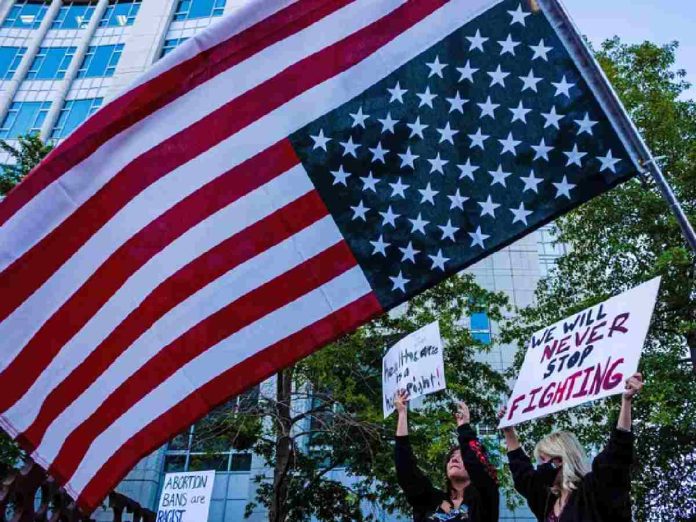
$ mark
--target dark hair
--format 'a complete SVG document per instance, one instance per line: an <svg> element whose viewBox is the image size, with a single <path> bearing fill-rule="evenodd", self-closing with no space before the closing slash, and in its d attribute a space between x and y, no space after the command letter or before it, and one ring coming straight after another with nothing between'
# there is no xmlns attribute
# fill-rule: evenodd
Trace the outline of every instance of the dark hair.
<svg viewBox="0 0 696 522"><path fill-rule="evenodd" d="M469 446L486 469L487 473L491 476L496 483L498 483L497 470L489 461L483 446L478 440L469 440ZM445 457L444 464L445 488L448 494L452 492L452 486L447 474L447 466L450 460L456 451L461 451L460 445L455 445L450 448ZM466 470L466 465L463 461L462 464Z"/></svg>

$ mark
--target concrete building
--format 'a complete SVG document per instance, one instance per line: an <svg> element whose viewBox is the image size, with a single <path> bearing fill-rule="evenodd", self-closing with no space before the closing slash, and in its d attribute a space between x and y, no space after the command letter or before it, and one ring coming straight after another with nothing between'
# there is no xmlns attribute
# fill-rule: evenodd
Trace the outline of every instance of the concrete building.
<svg viewBox="0 0 696 522"><path fill-rule="evenodd" d="M43 0L0 0L0 138L12 143L21 133L36 132L45 140L61 140L106 102L115 96L148 67L188 38L235 9L236 0ZM144 459L120 485L119 491L154 509L163 475L167 471L201 469L217 469L213 504L209 520L215 522L242 521L245 506L254 489L251 477L264 470L262 462L252 455L236 453L225 448L214 454L204 454L199 447L194 425L187 433L178 436L165 447ZM561 252L552 245L549 229L543 229L477 264L471 270L485 288L507 293L515 305L523 306L532 302L535 286ZM501 345L482 357L496 369L505 369L512 362L514 348ZM489 339L496 327L483 315L472 318L471 327L481 340ZM502 520L533 520L527 511L510 512L503 510ZM8 163L10 158L0 155L0 165ZM264 514L258 511L252 519L263 520ZM380 515L384 521L393 519Z"/></svg>

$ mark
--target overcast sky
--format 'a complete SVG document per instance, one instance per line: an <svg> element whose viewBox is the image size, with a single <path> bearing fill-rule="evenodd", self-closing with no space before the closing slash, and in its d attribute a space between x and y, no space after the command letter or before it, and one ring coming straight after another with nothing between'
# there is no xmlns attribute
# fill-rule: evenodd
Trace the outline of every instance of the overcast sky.
<svg viewBox="0 0 696 522"><path fill-rule="evenodd" d="M677 67L687 70L689 83L696 84L696 0L562 0L582 33L598 46L602 41L618 34L624 42L637 43L647 40L661 44L676 40L680 42L677 58ZM696 85L692 87L686 96L696 100Z"/></svg>

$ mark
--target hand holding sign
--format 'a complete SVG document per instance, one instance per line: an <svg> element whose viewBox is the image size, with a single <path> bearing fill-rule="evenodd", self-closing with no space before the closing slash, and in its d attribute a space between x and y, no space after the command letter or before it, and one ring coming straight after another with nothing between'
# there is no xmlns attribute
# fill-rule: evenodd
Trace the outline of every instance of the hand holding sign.
<svg viewBox="0 0 696 522"><path fill-rule="evenodd" d="M465 402L459 402L457 407L457 411L455 415L457 426L461 426L465 424L470 424L470 412L468 407Z"/></svg>
<svg viewBox="0 0 696 522"><path fill-rule="evenodd" d="M623 399L629 401L633 399L642 389L644 384L642 374L636 373L627 380L625 386L625 390L623 394Z"/></svg>
<svg viewBox="0 0 696 522"><path fill-rule="evenodd" d="M398 414L406 413L408 406L408 393L404 389L396 391L394 398L394 407Z"/></svg>

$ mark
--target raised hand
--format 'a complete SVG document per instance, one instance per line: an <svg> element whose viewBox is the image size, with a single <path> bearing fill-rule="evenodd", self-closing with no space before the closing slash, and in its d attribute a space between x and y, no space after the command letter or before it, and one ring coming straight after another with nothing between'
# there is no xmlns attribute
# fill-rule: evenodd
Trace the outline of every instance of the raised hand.
<svg viewBox="0 0 696 522"><path fill-rule="evenodd" d="M503 427L502 430L508 451L512 451L518 449L520 446L519 440L516 432L513 426ZM500 409L497 415L498 420L501 420L506 416L507 408L504 404Z"/></svg>
<svg viewBox="0 0 696 522"><path fill-rule="evenodd" d="M644 385L642 375L641 373L636 373L630 377L626 381L625 386L625 390L623 394L623 400L632 400L635 395L639 393Z"/></svg>
<svg viewBox="0 0 696 522"><path fill-rule="evenodd" d="M394 399L394 406L397 412L398 417L397 420L397 427L396 436L404 436L408 435L408 423L407 418L408 406L407 408L409 395L406 390L400 389L395 392Z"/></svg>
<svg viewBox="0 0 696 522"><path fill-rule="evenodd" d="M466 403L462 401L458 403L457 407L457 411L455 415L457 426L462 426L462 425L470 423L470 412L468 407Z"/></svg>
<svg viewBox="0 0 696 522"><path fill-rule="evenodd" d="M398 414L401 415L407 411L408 399L409 395L407 391L403 389L395 391L394 400L394 406Z"/></svg>

